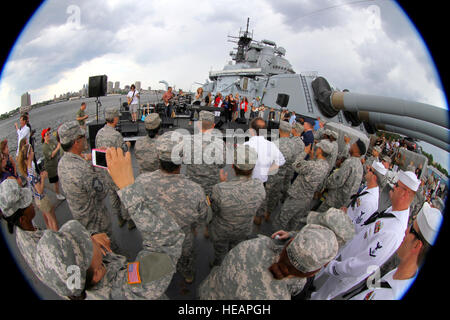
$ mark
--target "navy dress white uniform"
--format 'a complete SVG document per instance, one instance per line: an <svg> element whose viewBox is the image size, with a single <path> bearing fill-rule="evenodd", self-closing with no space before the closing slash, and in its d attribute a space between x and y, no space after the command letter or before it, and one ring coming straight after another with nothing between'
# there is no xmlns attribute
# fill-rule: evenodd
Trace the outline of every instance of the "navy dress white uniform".
<svg viewBox="0 0 450 320"><path fill-rule="evenodd" d="M328 278L322 286L310 296L312 300L329 300L350 289L366 278L391 257L394 252L398 249L403 240L408 223L409 215L409 208L401 211L393 211L390 206L383 214L369 218L365 222L365 226L342 250L339 257L331 261L323 271L323 275L328 275ZM407 186L411 186L411 190L416 191L419 185L417 178L413 179L408 173L401 172L398 179Z"/></svg>
<svg viewBox="0 0 450 320"><path fill-rule="evenodd" d="M354 223L355 227L357 233L364 228L364 223L372 214L378 210L379 198L380 191L378 186L371 188L366 187L354 197L352 195L352 200L350 204L347 209L347 213ZM382 164L378 162L374 162L372 166L374 170L375 170L382 175L385 175L387 171Z"/></svg>
<svg viewBox="0 0 450 320"><path fill-rule="evenodd" d="M398 269L397 267L381 278L377 286L370 288L365 287L363 290L357 288L348 294L348 299L353 300L400 300L404 295L416 279L418 272L418 270L413 277L406 279L398 279L395 275ZM442 216L440 211L435 208L431 208L427 203L418 214L417 218L417 222L420 232L429 244L433 245L440 228L442 221Z"/></svg>

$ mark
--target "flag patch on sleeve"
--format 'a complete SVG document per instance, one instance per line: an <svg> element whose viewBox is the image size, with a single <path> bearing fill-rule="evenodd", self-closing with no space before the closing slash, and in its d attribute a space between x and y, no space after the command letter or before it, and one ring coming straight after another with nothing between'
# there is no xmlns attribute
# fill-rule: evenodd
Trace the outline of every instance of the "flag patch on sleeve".
<svg viewBox="0 0 450 320"><path fill-rule="evenodd" d="M379 232L382 227L382 223L381 221L377 221L374 228L374 234Z"/></svg>
<svg viewBox="0 0 450 320"><path fill-rule="evenodd" d="M141 283L141 280L139 272L139 262L135 262L133 263L129 263L127 264L128 280L128 284L134 284Z"/></svg>

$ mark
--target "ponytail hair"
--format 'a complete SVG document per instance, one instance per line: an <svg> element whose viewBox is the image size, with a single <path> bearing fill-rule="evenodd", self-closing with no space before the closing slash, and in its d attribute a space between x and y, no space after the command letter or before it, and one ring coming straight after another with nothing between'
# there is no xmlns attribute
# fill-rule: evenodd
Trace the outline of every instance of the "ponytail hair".
<svg viewBox="0 0 450 320"><path fill-rule="evenodd" d="M18 156L18 158L17 158L19 170L22 175L26 177L27 175L27 168L28 152L29 148L31 148L31 145L25 144L27 143L23 144L22 145L23 138L20 144L21 144L21 145Z"/></svg>

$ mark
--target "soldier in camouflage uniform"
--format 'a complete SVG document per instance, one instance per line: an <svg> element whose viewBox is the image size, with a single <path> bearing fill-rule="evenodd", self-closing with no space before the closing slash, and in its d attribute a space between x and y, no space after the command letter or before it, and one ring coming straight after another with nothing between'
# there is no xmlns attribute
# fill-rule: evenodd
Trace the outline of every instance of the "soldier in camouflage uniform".
<svg viewBox="0 0 450 320"><path fill-rule="evenodd" d="M16 241L18 249L26 262L36 276L43 281L37 270L35 256L37 245L43 235L45 230L41 229L33 224L33 220L35 216L35 210L32 201L32 194L29 188L20 188L15 180L5 180L0 186L0 208L3 213L2 216L8 225L8 231L12 234L16 230ZM93 240L101 244L106 235L104 233L93 236Z"/></svg>
<svg viewBox="0 0 450 320"><path fill-rule="evenodd" d="M291 142L291 147L293 151L294 155L294 160L301 156L305 149L305 145L302 139L301 140L301 135L304 131L304 127L298 122L292 125L291 136L290 138ZM285 203L284 202L288 196L287 192L290 187L294 177L294 168L290 165L285 167L286 173L282 187L281 194L281 203ZM307 155L303 154L303 159Z"/></svg>
<svg viewBox="0 0 450 320"><path fill-rule="evenodd" d="M186 170L186 175L192 180L202 186L207 196L211 195L212 187L219 182L219 170L225 166L226 155L226 151L222 136L217 130L214 130L214 113L207 111L201 111L199 114L199 121L202 121L198 125L199 132L192 136L191 145L191 154L190 161L187 165Z"/></svg>
<svg viewBox="0 0 450 320"><path fill-rule="evenodd" d="M327 211L330 207L340 208L348 204L351 196L357 192L361 183L363 170L360 157L366 153L365 145L359 138L358 141L353 144L350 149L350 153L351 157L345 160L341 167L327 178L325 185L327 192L325 200L320 206L317 211L322 212Z"/></svg>
<svg viewBox="0 0 450 320"><path fill-rule="evenodd" d="M329 167L326 158L330 153L332 149L330 142L325 139L316 144L315 159L306 161L301 157L296 159L292 166L295 170L299 174L291 186L288 191L288 197L284 203L279 214L275 218L273 226L276 230L299 230L302 224L306 224L306 216L310 209L314 194L322 183L325 178Z"/></svg>
<svg viewBox="0 0 450 320"><path fill-rule="evenodd" d="M266 221L269 221L269 216L273 213L282 197L282 191L286 177L288 174L288 168L291 168L293 163L296 158L297 154L296 150L293 147L292 141L290 138L290 134L292 130L292 126L286 121L280 121L279 130L280 138L278 142L278 147L280 151L283 155L285 159L285 164L278 168L278 172L275 174L269 175L266 185L267 195L267 213L265 216Z"/></svg>
<svg viewBox="0 0 450 320"><path fill-rule="evenodd" d="M153 172L147 172L140 175L135 181L141 184L144 188L146 195L160 204L175 220L181 228L185 235L182 253L177 265L177 271L181 273L187 283L192 283L194 279L195 269L194 234L192 229L198 223L205 220L209 209L205 193L200 185L192 181L182 174L180 174L181 162L177 162L171 158L173 150L175 156L182 157L182 152L176 153L178 147L178 151L182 151L182 136L174 131L163 133L156 141L157 154L160 164L160 169Z"/></svg>
<svg viewBox="0 0 450 320"><path fill-rule="evenodd" d="M214 186L212 190L211 201L211 205L213 212L213 216L209 228L214 249L214 260L213 265L220 265L226 253L240 242L247 239L252 230L252 220L261 204L266 196L263 184L260 180L251 178L252 171L255 165L256 161L258 155L254 149L248 146L239 145L235 150L233 167L237 176L226 182L226 176L221 174L221 178L222 182Z"/></svg>
<svg viewBox="0 0 450 320"><path fill-rule="evenodd" d="M65 152L58 164L58 174L62 188L66 195L66 199L74 219L79 221L87 230L94 232L106 232L111 239L112 231L110 216L103 202L107 194L107 190L102 181L101 173L95 170L92 164L82 157L82 153L87 147L85 132L76 121L71 121L63 124L59 127L58 132L62 148ZM113 241L114 250L116 248Z"/></svg>
<svg viewBox="0 0 450 320"><path fill-rule="evenodd" d="M220 169L225 167L226 161L226 147L223 141L222 135L219 131L214 129L214 113L207 111L200 111L199 116L199 120L195 129L196 131L191 138L190 156L185 154L186 168L186 174L188 178L197 183L202 187L207 197L210 197L213 186L219 182L219 173ZM207 227L205 227L204 236L208 238L209 234ZM210 217L206 220L211 220Z"/></svg>
<svg viewBox="0 0 450 320"><path fill-rule="evenodd" d="M8 229L11 234L16 230L16 242L20 252L33 272L37 275L36 271L34 255L38 241L42 237L44 230L38 228L34 226L32 221L36 215L32 201L33 199L31 190L28 188L20 188L16 180L8 179L0 184L0 207L3 219L7 221Z"/></svg>
<svg viewBox="0 0 450 320"><path fill-rule="evenodd" d="M336 162L338 154L338 146L337 141L338 137L338 133L329 129L325 129L324 133L322 137L330 142L332 146L332 150L329 157L327 159L329 166L329 173L332 171L336 164Z"/></svg>
<svg viewBox="0 0 450 320"><path fill-rule="evenodd" d="M158 113L152 113L146 117L144 122L147 133L147 136L142 137L136 141L134 149L135 151L135 155L138 165L140 174L147 172L151 172L155 171L159 169L159 163L156 150L156 140L160 129L161 121Z"/></svg>
<svg viewBox="0 0 450 320"><path fill-rule="evenodd" d="M156 202L147 196L142 183L138 182L134 183L131 155L127 153L124 158L121 149L110 148L107 153L108 168L112 178L119 188L118 194L123 204L128 210L143 238L143 248L138 254L134 263L127 263L125 257L108 251L105 256L97 244L92 242L86 229L76 221L69 221L57 232L46 231L37 245L36 261L39 272L45 283L57 293L62 296L80 299L99 299L110 300L139 299L162 299L167 298L164 293L169 285L175 272L177 261L181 254L184 235L174 218L162 207ZM70 268L78 269L80 275L78 287L71 278L76 271Z"/></svg>
<svg viewBox="0 0 450 320"><path fill-rule="evenodd" d="M119 111L115 108L107 108L105 111L105 118L106 122L105 126L98 131L95 140L95 144L96 148L105 150L110 147L118 148L122 148L125 153L130 149L130 142L125 143L122 136L115 128L119 121ZM118 190L106 169L102 171L103 184L107 187L113 215L117 216L119 225L121 228L128 220L128 230L135 228L134 222L130 218L129 214L124 210L122 210L120 200L117 194Z"/></svg>
<svg viewBox="0 0 450 320"><path fill-rule="evenodd" d="M203 300L290 300L292 295L299 293L303 288L306 282L306 278L312 276L317 272L327 263L334 258L338 250L338 243L333 232L325 227L317 225L307 225L293 238L287 242L274 240L266 236L260 235L255 239L242 242L231 250L224 259L221 266L213 268L210 274L199 286L199 297Z"/></svg>
<svg viewBox="0 0 450 320"><path fill-rule="evenodd" d="M350 158L350 146L351 148L350 141L350 137L344 135L344 140L345 144L343 148L338 154L338 159L344 159L341 161L345 161L349 156Z"/></svg>
<svg viewBox="0 0 450 320"><path fill-rule="evenodd" d="M356 231L353 223L349 216L342 210L334 208L330 208L327 212L320 212L310 211L307 216L307 225L315 224L323 226L329 229L334 232L339 246L339 250L344 247L346 243L352 239L356 233ZM297 235L298 231L288 231L281 230L276 232L272 235L272 238L278 234L280 240L288 239L289 238L293 238Z"/></svg>
<svg viewBox="0 0 450 320"><path fill-rule="evenodd" d="M379 156L381 153L381 148L378 146L374 146L372 149L371 156L367 157L367 154L366 157L365 163L363 166L363 178L366 175L368 167L372 165L375 162L379 162Z"/></svg>

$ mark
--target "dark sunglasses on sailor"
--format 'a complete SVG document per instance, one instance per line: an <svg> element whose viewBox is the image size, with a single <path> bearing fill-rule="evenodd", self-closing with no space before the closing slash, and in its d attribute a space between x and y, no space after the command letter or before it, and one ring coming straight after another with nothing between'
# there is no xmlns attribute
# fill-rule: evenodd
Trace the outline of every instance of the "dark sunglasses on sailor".
<svg viewBox="0 0 450 320"><path fill-rule="evenodd" d="M413 234L417 239L423 242L424 242L424 240L422 236L414 229L414 223L415 219L413 219L410 226L409 231L409 233Z"/></svg>

